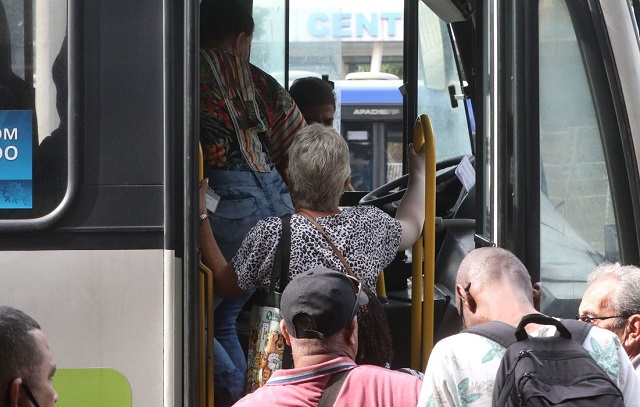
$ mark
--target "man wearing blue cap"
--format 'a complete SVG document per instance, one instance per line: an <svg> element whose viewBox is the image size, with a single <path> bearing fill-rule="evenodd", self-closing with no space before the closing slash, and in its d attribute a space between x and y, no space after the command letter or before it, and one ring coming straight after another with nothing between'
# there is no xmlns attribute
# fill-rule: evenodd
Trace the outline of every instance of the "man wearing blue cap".
<svg viewBox="0 0 640 407"><path fill-rule="evenodd" d="M354 359L357 353L358 333L356 316L358 307L369 302L366 294L361 290L358 280L340 272L330 270L323 267L317 268L297 276L288 284L282 295L281 302L282 320L280 324L287 343L291 345L295 368L277 370L264 386L240 400L235 406L267 405L272 406L334 405L339 406L416 406L422 381L413 376L375 366L355 364Z"/></svg>

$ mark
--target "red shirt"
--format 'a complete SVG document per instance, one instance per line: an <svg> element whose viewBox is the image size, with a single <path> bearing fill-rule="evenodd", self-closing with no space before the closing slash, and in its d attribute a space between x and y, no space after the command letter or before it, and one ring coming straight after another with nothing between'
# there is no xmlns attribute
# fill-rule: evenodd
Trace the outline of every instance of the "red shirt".
<svg viewBox="0 0 640 407"><path fill-rule="evenodd" d="M353 361L346 357L340 357L324 363L307 367L294 369L281 369L276 371L265 386L246 396L234 405L251 407L258 406L289 406L294 407L303 406L316 407L322 394L332 374L348 369L353 369L346 379L339 393L335 403L336 407L345 406L373 407L386 406L416 406L420 389L422 382L416 377L408 374L369 365L355 365Z"/></svg>

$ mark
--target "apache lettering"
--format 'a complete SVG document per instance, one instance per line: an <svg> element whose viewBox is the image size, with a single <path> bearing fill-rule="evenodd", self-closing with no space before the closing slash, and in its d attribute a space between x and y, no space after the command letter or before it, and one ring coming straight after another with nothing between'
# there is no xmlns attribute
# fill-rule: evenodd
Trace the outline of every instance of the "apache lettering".
<svg viewBox="0 0 640 407"><path fill-rule="evenodd" d="M400 114L400 110L398 109L355 109L353 114L356 115L396 115Z"/></svg>

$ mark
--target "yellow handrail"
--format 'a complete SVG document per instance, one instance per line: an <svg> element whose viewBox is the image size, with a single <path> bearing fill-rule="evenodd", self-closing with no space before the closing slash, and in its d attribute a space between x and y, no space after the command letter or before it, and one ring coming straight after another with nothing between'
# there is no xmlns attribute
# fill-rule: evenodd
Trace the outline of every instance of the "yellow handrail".
<svg viewBox="0 0 640 407"><path fill-rule="evenodd" d="M214 407L214 344L213 340L214 332L214 279L213 272L204 264L199 255L198 259L199 267L199 297L198 301L199 307L199 324L200 346L199 364L200 380L200 391L203 396L201 399L201 407ZM199 145L199 180L204 179L203 160L203 153L201 145Z"/></svg>
<svg viewBox="0 0 640 407"><path fill-rule="evenodd" d="M378 277L376 287L377 294L378 298L382 299L386 299L387 295L386 290L386 285L384 277L384 270L381 270Z"/></svg>
<svg viewBox="0 0 640 407"><path fill-rule="evenodd" d="M426 114L422 114L417 118L414 128L414 147L417 152L425 145L425 219L423 231L423 237L414 243L412 254L412 304L411 321L412 325L411 338L411 368L424 372L433 345L434 325L434 278L435 256L435 173L436 160L435 151L435 140L430 120Z"/></svg>
<svg viewBox="0 0 640 407"><path fill-rule="evenodd" d="M423 313L422 311L423 322L422 326L423 330L422 361L422 372L426 368L427 362L433 347L434 327L434 297L435 263L435 215L436 193L436 154L435 139L429 117L425 114L421 114L416 127L420 125L422 133L424 137L426 159L425 160L425 221L423 233L424 253L424 270Z"/></svg>
<svg viewBox="0 0 640 407"><path fill-rule="evenodd" d="M199 364L201 373L200 380L202 393L204 396L201 400L201 404L207 407L214 407L214 401L213 395L214 389L214 350L213 333L214 311L214 304L213 289L214 285L213 272L199 260L200 281L199 293L201 297L199 301L201 313L200 328L200 336L201 342L200 347L201 355Z"/></svg>
<svg viewBox="0 0 640 407"><path fill-rule="evenodd" d="M411 312L411 352L410 367L415 370L422 371L421 361L422 353L422 276L423 272L422 265L423 238L421 237L413 244L412 251L412 284L411 297L412 301Z"/></svg>

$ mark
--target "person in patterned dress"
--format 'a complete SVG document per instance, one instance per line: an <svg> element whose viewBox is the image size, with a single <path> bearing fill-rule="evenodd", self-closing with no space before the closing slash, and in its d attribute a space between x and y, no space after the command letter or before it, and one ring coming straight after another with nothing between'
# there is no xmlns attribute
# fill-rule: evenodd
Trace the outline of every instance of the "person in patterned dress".
<svg viewBox="0 0 640 407"><path fill-rule="evenodd" d="M200 56L199 97L200 141L203 153L204 174L210 181L212 189L221 197L215 213L210 213L203 207L199 217L203 222L207 217L222 253L226 258L232 258L236 253L245 235L260 219L294 212L291 198L280 172L286 168L288 149L297 131L305 125L303 116L288 93L273 77L249 62L254 23L251 13L235 0L204 0L200 6ZM236 332L236 320L244 304L251 295L250 291L241 296L225 299L215 297L214 342L215 358L214 379L216 407L229 406L242 395L246 360Z"/></svg>
<svg viewBox="0 0 640 407"><path fill-rule="evenodd" d="M540 283L532 284L528 271L516 256L506 250L494 247L472 250L464 259L459 268L456 284L457 302L461 301L461 314L465 328L489 321L501 321L516 327L523 316L537 312L540 296ZM491 406L492 396L495 379L505 348L484 336L464 332L443 339L436 344L429 358L417 407L454 406L464 407ZM621 390L627 406L640 406L640 386L628 358L617 337L607 330L593 327L584 341L583 346ZM525 328L530 336L544 337L556 335L556 327L530 324Z"/></svg>

